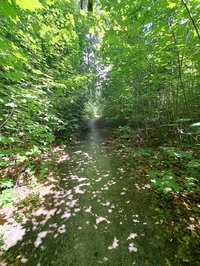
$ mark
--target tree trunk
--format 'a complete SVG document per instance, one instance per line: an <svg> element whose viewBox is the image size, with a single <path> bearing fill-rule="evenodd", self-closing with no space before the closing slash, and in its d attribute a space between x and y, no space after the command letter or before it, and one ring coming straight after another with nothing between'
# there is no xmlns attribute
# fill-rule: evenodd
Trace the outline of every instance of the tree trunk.
<svg viewBox="0 0 200 266"><path fill-rule="evenodd" d="M81 8L83 11L86 11L86 0L81 0L80 2Z"/></svg>
<svg viewBox="0 0 200 266"><path fill-rule="evenodd" d="M93 12L93 0L88 0L88 10L89 12Z"/></svg>

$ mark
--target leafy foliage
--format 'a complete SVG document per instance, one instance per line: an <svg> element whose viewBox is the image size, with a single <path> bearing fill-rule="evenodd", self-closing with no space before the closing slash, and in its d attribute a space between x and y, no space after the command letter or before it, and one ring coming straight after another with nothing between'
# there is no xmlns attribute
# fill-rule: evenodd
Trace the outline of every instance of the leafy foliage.
<svg viewBox="0 0 200 266"><path fill-rule="evenodd" d="M189 126L193 121L198 126L199 112L199 104L200 100L198 76L200 63L198 51L199 47L199 35L196 26L198 23L198 4L196 0L190 1L171 1L167 0L161 1L120 1L111 2L102 0L100 2L103 10L106 10L105 19L107 21L103 43L103 54L104 64L111 67L107 80L105 80L103 87L104 105L104 115L109 123L120 126L127 125L139 131L149 143L154 136L154 140L160 143L164 142L167 137L193 141L198 139L191 132Z"/></svg>
<svg viewBox="0 0 200 266"><path fill-rule="evenodd" d="M12 193L13 193L12 189L4 189L0 194L0 207L3 208L5 207L12 202Z"/></svg>
<svg viewBox="0 0 200 266"><path fill-rule="evenodd" d="M151 171L147 174L152 178L151 181L154 187L157 188L158 191L165 194L169 192L174 191L178 192L180 189L180 187L175 181L172 173L168 171L164 171L160 173L158 172Z"/></svg>
<svg viewBox="0 0 200 266"><path fill-rule="evenodd" d="M78 1L74 1L74 5L69 1L51 0L35 0L31 1L23 0L5 0L0 6L0 25L1 29L0 42L0 84L1 88L0 93L0 164L1 168L0 175L3 177L5 172L8 172L8 178L18 185L26 181L21 178L25 174L34 184L36 177L36 167L34 162L47 148L49 144L60 138L70 139L76 132L84 110L84 104L86 100L86 83L90 79L84 69L83 62L83 51L85 43L87 28L86 22L87 18L85 15L80 13L79 5ZM4 190L4 199L8 193ZM2 181L5 185L7 184L3 178Z"/></svg>
<svg viewBox="0 0 200 266"><path fill-rule="evenodd" d="M80 121L84 116L90 118L97 115L98 108L97 99L103 104L103 115L108 124L114 127L115 134L120 140L121 146L128 153L132 148L131 143L157 143L162 144L176 139L176 144L190 143L190 148L186 150L184 145L170 146L162 146L155 156L148 148L140 149L131 164L140 162L145 159L145 166L138 167L139 173L145 172L150 178L152 186L165 199L173 204L181 201L181 208L174 207L179 222L175 229L179 233L183 227L187 234L180 239L189 253L183 256L185 248L177 254L177 258L190 263L190 241L196 248L198 237L196 230L197 196L199 181L200 160L196 151L200 137L199 108L200 99L199 86L199 74L200 58L198 53L200 36L198 28L199 19L198 14L198 0L184 1L167 0L159 1L142 0L112 1L103 0L97 1L81 1L82 5L87 2L90 13L86 13L77 0L0 0L0 156L0 207L4 207L11 203L13 187L25 184L34 188L39 178L44 179L48 170L48 164L41 159L51 144L61 139L68 140L74 139ZM20 202L20 208L28 207L31 212L39 203L39 194L33 193ZM185 205L188 213L187 229L183 226ZM142 189L150 188L148 183ZM170 213L164 207L162 212ZM193 210L195 217L189 217ZM190 197L194 203L190 207ZM135 247L131 245L130 250L134 251Z"/></svg>
<svg viewBox="0 0 200 266"><path fill-rule="evenodd" d="M199 160L194 153L194 151L186 150L181 150L174 147L165 146L160 148L164 154L161 155L166 164L172 169L168 170L154 171L149 171L148 174L151 179L152 186L162 194L163 192L164 194L175 191L175 192L184 191L191 191L194 189L198 188L199 180L200 161Z"/></svg>

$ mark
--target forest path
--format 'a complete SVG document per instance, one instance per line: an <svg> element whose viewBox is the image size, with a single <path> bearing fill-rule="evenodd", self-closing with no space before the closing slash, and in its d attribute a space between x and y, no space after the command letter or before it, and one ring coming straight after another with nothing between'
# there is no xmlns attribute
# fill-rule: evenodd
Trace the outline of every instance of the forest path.
<svg viewBox="0 0 200 266"><path fill-rule="evenodd" d="M143 182L133 167L126 160L122 160L117 154L119 151L107 145L100 129L96 125L97 119L87 121L88 129L83 138L70 152L67 161L61 161L58 166L59 178L58 182L46 197L43 205L38 208L31 220L21 225L24 235L21 241L7 251L4 265L57 266L82 266L109 265L113 266L120 265L128 266L133 265L143 266L148 265L169 265L170 257L174 257L174 247L169 244L170 239L166 227L157 217L155 209L158 208L158 204Z"/></svg>

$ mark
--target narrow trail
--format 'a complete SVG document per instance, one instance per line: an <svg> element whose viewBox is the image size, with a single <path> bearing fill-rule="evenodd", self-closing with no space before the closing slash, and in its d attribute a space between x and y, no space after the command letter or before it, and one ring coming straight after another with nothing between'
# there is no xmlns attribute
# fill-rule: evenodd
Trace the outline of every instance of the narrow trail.
<svg viewBox="0 0 200 266"><path fill-rule="evenodd" d="M96 125L96 119L88 120L88 130L83 139L70 151L68 160L60 162L58 166L59 176L59 182L52 186L51 191L45 198L44 204L35 211L34 218L22 225L24 236L17 244L9 249L2 265L59 266L69 266L120 265L136 265L141 266L150 265L160 266L173 264L167 264L175 255L175 249L171 244L166 226L157 218L155 211L158 206L151 194L146 189L133 167L127 167L117 154L117 150L107 146L100 130Z"/></svg>

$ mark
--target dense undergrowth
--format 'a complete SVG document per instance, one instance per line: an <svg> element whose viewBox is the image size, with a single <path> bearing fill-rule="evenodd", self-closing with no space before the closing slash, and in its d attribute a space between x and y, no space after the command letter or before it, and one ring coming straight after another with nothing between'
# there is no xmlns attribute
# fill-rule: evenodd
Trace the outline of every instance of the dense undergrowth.
<svg viewBox="0 0 200 266"><path fill-rule="evenodd" d="M120 125L122 133L131 133L132 129L140 135L144 136L146 142L154 141L162 144L168 139L174 139L195 142L197 141L197 136L191 126L193 124L199 123L199 105L200 101L199 82L199 45L200 35L198 29L197 30L199 21L196 0L190 1L171 1L167 0L161 1L134 1L130 0L125 2L123 1L112 3L108 1L101 1L102 8L108 12L107 21L107 26L103 40L103 62L110 66L110 70L103 84L102 92L104 108L103 114L109 124L115 127Z"/></svg>
<svg viewBox="0 0 200 266"><path fill-rule="evenodd" d="M92 79L85 70L83 59L83 54L85 42L85 35L88 29L86 22L86 15L80 13L79 3L75 1L73 5L68 1L45 1L9 1L0 1L0 25L1 29L0 42L0 87L0 178L0 207L4 207L11 200L12 188L21 185L28 185L35 184L39 178L45 176L46 167L41 158L49 151L49 147L53 142L62 140L69 141L74 139L82 117L85 104L87 100L86 85Z"/></svg>
<svg viewBox="0 0 200 266"><path fill-rule="evenodd" d="M122 127L115 129L102 121L100 126L106 128L106 135L109 134L108 145L114 145L119 150L125 165L133 167L141 179L141 183L145 183L142 187L138 184L138 189L147 190L151 190L150 194L159 202L159 208L156 209L157 214L161 221L169 227L169 239L176 242L178 249L176 257L181 265L187 265L194 262L194 258L198 259L200 255L198 250L200 235L200 222L199 218L200 214L199 196L200 192L199 185L200 163L200 154L199 147L186 142L174 141L167 141L161 145L155 145L156 140L148 145L143 135L133 137L130 133L128 134L126 130L122 131Z"/></svg>
<svg viewBox="0 0 200 266"><path fill-rule="evenodd" d="M200 138L199 107L200 100L199 81L199 52L198 54L200 36L198 26L199 21L196 1L134 1L130 0L113 3L106 1L101 2L103 7L109 14L107 26L103 40L104 51L103 56L103 62L110 66L110 70L103 84L102 93L103 115L112 135L111 144L117 139L117 144L122 151L127 153L132 160L133 165L139 168L139 173L151 186L152 192L160 201L160 207L158 211L165 222L174 227L173 239L178 239L179 250L177 256L180 260L180 265L190 263L193 257L199 257L198 250L199 236L199 187L200 163L199 142Z"/></svg>

